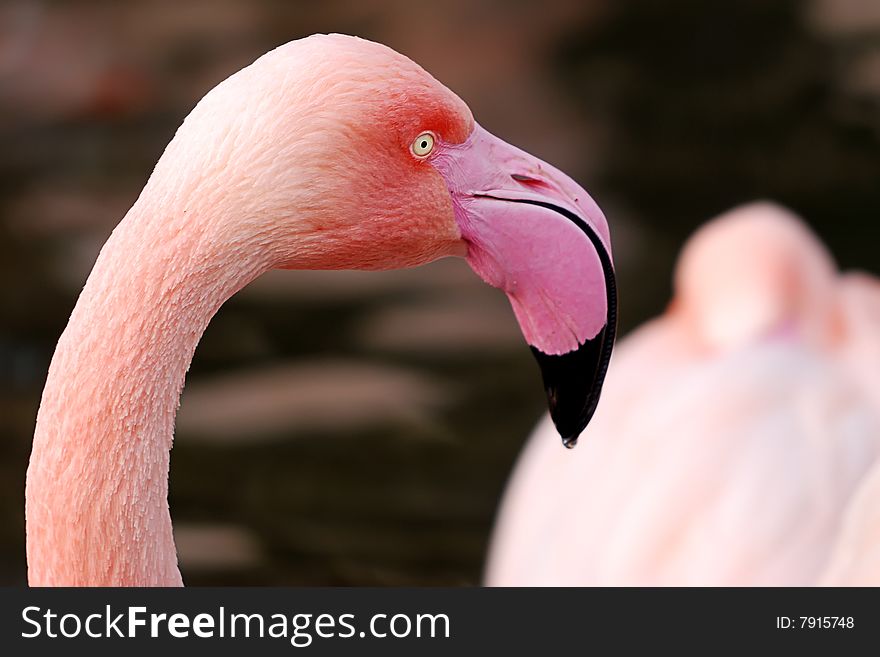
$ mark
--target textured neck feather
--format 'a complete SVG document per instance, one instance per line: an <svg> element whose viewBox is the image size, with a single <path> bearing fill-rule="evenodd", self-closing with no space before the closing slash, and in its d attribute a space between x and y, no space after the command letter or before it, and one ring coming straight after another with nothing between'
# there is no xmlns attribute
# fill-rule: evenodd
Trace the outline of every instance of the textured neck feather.
<svg viewBox="0 0 880 657"><path fill-rule="evenodd" d="M29 582L35 585L181 585L167 500L169 459L175 417L186 372L203 331L223 301L271 266L260 253L258 239L244 240L223 233L224 224L207 215L211 207L187 208L165 199L156 204L150 185L104 246L56 349L40 407L26 488Z"/></svg>

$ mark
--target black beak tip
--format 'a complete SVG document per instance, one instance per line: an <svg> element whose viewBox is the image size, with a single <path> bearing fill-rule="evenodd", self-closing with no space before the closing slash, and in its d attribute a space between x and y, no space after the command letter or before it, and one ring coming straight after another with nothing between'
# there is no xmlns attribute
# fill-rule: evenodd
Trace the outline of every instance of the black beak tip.
<svg viewBox="0 0 880 657"><path fill-rule="evenodd" d="M605 328L595 338L586 341L576 350L560 355L548 355L533 347L532 352L540 366L551 417L562 439L563 446L570 449L576 446L579 437L591 419L596 409L610 356L610 342Z"/></svg>

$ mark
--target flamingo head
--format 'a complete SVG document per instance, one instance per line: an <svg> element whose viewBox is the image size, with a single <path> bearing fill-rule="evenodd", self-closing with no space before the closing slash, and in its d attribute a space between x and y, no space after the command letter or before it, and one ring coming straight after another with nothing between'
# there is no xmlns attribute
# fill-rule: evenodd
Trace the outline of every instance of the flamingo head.
<svg viewBox="0 0 880 657"><path fill-rule="evenodd" d="M573 446L596 408L616 329L616 292L607 221L587 192L561 171L495 137L476 123L465 103L411 60L380 44L342 35L317 35L279 47L214 89L188 119L213 111L236 115L238 138L217 135L230 150L247 143L247 151L211 156L238 163L235 174L224 175L224 187L248 188L246 213L274 255L272 265L284 268L387 269L417 265L451 254L465 257L478 276L507 294L523 333L541 367L552 416L566 446Z"/></svg>
<svg viewBox="0 0 880 657"><path fill-rule="evenodd" d="M819 346L830 344L839 330L834 314L836 267L826 248L801 219L782 207L768 202L755 202L735 208L703 226L689 239L676 266L673 310L689 329L698 344L711 351L731 351L760 340L777 339L797 340Z"/></svg>

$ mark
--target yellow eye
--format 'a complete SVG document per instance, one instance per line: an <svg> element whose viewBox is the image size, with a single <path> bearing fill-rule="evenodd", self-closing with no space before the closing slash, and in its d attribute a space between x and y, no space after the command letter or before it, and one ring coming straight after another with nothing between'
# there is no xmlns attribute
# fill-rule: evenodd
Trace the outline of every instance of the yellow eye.
<svg viewBox="0 0 880 657"><path fill-rule="evenodd" d="M419 135L413 142L411 146L411 149L414 155L418 157L425 157L431 153L434 147L435 141L433 134L426 132Z"/></svg>

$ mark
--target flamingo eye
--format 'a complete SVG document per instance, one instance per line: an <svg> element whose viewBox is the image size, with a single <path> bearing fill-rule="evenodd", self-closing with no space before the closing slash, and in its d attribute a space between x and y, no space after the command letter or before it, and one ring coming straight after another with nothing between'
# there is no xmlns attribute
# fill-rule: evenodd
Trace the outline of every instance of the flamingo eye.
<svg viewBox="0 0 880 657"><path fill-rule="evenodd" d="M414 155L421 158L428 156L433 150L435 142L435 139L433 134L429 132L424 132L417 137L413 142L411 146L411 150Z"/></svg>

